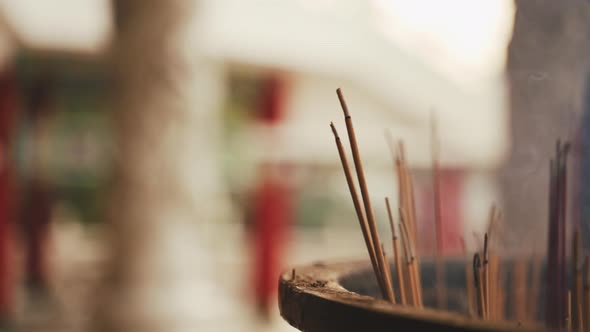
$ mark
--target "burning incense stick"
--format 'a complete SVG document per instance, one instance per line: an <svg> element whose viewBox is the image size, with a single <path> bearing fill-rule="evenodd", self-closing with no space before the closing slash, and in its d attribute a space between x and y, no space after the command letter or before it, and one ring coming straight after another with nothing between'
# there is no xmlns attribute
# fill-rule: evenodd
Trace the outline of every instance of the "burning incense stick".
<svg viewBox="0 0 590 332"><path fill-rule="evenodd" d="M381 243L377 229L368 191L368 189L361 160L355 133L351 117L349 113L348 108L340 88L338 88L337 93L345 118L346 126L356 171L361 191L361 194L365 209L365 213L375 250L377 260L383 260L383 252L381 247L379 244ZM390 280L384 280L384 285L387 292L387 298L390 302L394 302L392 286ZM381 265L382 275L385 268L389 269L389 265L385 266Z"/></svg>
<svg viewBox="0 0 590 332"><path fill-rule="evenodd" d="M379 266L376 259L375 250L364 215L361 208L358 195L350 169L344 148L335 126L331 123L330 125L335 138L335 140L340 158L354 206L364 239L374 272L381 290L383 297L387 299L387 293Z"/></svg>
<svg viewBox="0 0 590 332"><path fill-rule="evenodd" d="M389 201L389 200L386 196L385 202L389 220L392 234L392 243L394 255L395 266L397 277L400 295L400 301L402 305L407 305L406 298L405 287L404 283L404 279L398 245L398 239L396 235L393 218Z"/></svg>

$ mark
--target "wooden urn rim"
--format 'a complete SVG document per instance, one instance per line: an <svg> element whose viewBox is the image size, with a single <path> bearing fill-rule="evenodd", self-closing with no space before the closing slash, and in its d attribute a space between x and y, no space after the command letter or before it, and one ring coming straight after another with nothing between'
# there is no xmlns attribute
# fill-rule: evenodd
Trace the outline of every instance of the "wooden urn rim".
<svg viewBox="0 0 590 332"><path fill-rule="evenodd" d="M371 268L369 261L352 261L354 262L320 263L295 268L282 274L279 281L279 309L282 317L290 324L299 330L308 332L333 331L390 331L394 330L407 331L543 331L549 331L538 327L517 326L516 322L486 322L456 313L426 308L418 310L407 306L393 305L383 300L349 291L342 286L341 280Z"/></svg>

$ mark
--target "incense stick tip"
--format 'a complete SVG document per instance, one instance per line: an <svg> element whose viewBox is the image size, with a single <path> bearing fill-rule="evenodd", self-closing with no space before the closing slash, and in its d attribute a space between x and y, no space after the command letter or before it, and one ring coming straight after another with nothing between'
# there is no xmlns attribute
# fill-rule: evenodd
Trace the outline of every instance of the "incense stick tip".
<svg viewBox="0 0 590 332"><path fill-rule="evenodd" d="M330 126L333 133L336 139L339 139L339 136L337 131L333 123L334 122L330 122Z"/></svg>
<svg viewBox="0 0 590 332"><path fill-rule="evenodd" d="M479 276L478 272L481 267L481 261L479 253L475 253L473 257L473 265L474 281L475 287L478 288L480 283Z"/></svg>
<svg viewBox="0 0 590 332"><path fill-rule="evenodd" d="M347 105L342 92L341 88L337 88L336 92L342 109L345 116L345 118L349 118L350 116Z"/></svg>
<svg viewBox="0 0 590 332"><path fill-rule="evenodd" d="M484 244L483 255L484 265L488 264L489 253L488 250L488 241L489 237L487 231L484 235Z"/></svg>

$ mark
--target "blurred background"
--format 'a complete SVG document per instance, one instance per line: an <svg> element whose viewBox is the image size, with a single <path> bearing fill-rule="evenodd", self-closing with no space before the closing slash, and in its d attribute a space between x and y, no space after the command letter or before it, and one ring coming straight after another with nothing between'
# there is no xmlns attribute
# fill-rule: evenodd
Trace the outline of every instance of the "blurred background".
<svg viewBox="0 0 590 332"><path fill-rule="evenodd" d="M588 123L586 83L590 60L590 5L585 1L513 0L166 0L18 0L0 0L0 321L4 330L26 331L294 331L279 317L276 298L278 274L293 266L314 262L366 258L366 252L329 126L332 120L344 135L344 121L334 90L341 86L351 109L381 234L388 232L383 196L397 201L397 183L384 132L404 141L415 180L421 255L434 253L430 129L433 117L437 123L440 146L445 255L461 254L461 239L473 249L485 229L491 204L500 206L505 218L503 250L531 254L544 251L546 240L548 161L558 138L574 141L571 220L588 220L590 209L579 203L590 196L584 185L590 168L586 159Z"/></svg>

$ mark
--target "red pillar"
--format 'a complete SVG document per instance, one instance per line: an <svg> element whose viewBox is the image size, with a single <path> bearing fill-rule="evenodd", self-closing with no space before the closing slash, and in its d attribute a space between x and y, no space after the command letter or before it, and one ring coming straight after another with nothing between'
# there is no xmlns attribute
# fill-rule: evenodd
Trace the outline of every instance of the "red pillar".
<svg viewBox="0 0 590 332"><path fill-rule="evenodd" d="M442 230L442 246L444 255L455 254L462 252L461 238L463 234L464 220L463 222L464 183L464 179L466 172L460 169L446 169L442 168L440 174L441 208ZM419 192L420 198L417 203L418 223L418 227L420 251L433 253L435 249L434 216L434 196L431 185L419 187Z"/></svg>
<svg viewBox="0 0 590 332"><path fill-rule="evenodd" d="M281 270L286 238L293 214L292 199L289 185L285 180L288 176L288 167L275 161L262 161L258 181L254 195L253 212L254 232L253 236L254 248L254 285L256 300L262 315L268 315L271 308L277 307L274 302L278 279ZM284 111L285 81L278 75L272 75L263 81L258 107L258 120L267 125L269 130L281 120Z"/></svg>
<svg viewBox="0 0 590 332"><path fill-rule="evenodd" d="M261 177L255 197L254 216L254 237L255 257L254 268L256 300L263 314L267 314L271 308L275 307L274 298L277 287L277 283L282 266L285 243L288 228L291 222L292 214L291 198L288 185L276 175L279 167L267 165L262 167Z"/></svg>
<svg viewBox="0 0 590 332"><path fill-rule="evenodd" d="M465 173L461 170L455 169L446 169L441 172L441 187L442 195L441 199L442 207L443 233L442 237L443 241L443 250L444 254L459 253L462 251L461 237L463 236L463 181Z"/></svg>

